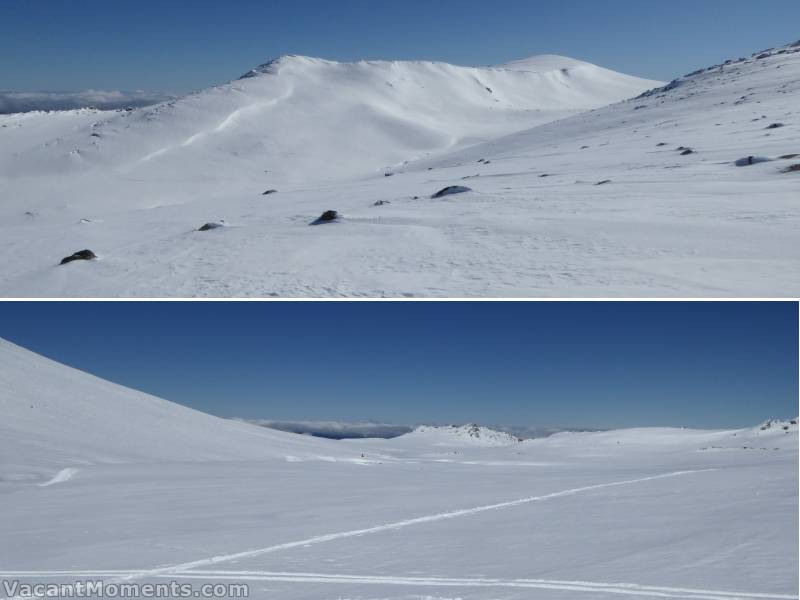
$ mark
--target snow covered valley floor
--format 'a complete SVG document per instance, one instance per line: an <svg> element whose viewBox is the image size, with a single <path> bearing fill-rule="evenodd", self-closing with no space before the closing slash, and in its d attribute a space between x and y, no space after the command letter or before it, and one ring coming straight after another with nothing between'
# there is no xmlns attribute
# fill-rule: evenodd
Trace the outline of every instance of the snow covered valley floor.
<svg viewBox="0 0 800 600"><path fill-rule="evenodd" d="M472 69L437 63L370 62L343 64L302 57L282 57L247 74L246 78L151 108L114 112L89 110L0 116L0 252L0 295L67 297L384 297L797 297L800 293L800 120L800 45L794 44L698 71L664 86L563 57L544 56L490 68ZM97 258L59 265L60 260L88 248ZM466 186L469 192L437 198L430 197L448 186ZM308 226L329 209L339 217L318 226ZM197 231L207 223L220 227Z"/></svg>
<svg viewBox="0 0 800 600"><path fill-rule="evenodd" d="M652 428L589 433L564 433L522 443L504 434L472 428L424 428L391 440L328 440L286 433L210 416L97 379L0 341L0 435L5 443L0 459L0 579L7 582L58 583L101 579L108 582L239 582L249 584L251 598L450 599L551 599L640 597L721 599L798 598L798 422L773 422L752 429L708 431Z"/></svg>

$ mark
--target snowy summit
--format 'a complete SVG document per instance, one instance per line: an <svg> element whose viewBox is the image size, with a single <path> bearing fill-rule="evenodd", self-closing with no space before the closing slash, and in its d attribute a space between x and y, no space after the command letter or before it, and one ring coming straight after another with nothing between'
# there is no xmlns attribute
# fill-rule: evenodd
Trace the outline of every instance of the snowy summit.
<svg viewBox="0 0 800 600"><path fill-rule="evenodd" d="M5 192L0 214L4 254L15 258L0 265L0 294L7 296L367 296L371 297L502 296L680 296L792 296L800 293L797 196L800 46L793 44L701 69L667 84L622 74L582 61L549 54L478 69L434 62L367 61L346 63L286 55L252 70L241 79L148 108L114 111L83 110L0 115L0 178ZM56 268L61 259L87 249L97 257ZM439 198L438 191L459 186L468 193ZM228 227L198 231L204 224L221 222Z"/></svg>

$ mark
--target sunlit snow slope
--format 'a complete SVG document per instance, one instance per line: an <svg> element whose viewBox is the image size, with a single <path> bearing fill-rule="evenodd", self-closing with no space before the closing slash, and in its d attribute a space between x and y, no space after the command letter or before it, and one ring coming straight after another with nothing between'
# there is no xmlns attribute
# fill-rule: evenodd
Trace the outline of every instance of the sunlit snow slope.
<svg viewBox="0 0 800 600"><path fill-rule="evenodd" d="M0 116L0 180L5 192L0 211L0 250L11 258L0 265L0 294L8 296L649 296L797 296L800 292L800 221L797 204L800 144L800 47L795 44L704 69L636 98L655 84L561 57L537 57L491 68L473 69L435 63L376 62L347 64L288 56L258 68L243 79L151 109L119 113L57 113ZM57 267L60 259L86 247L100 260ZM465 185L474 191L433 201L430 195L451 185ZM320 227L308 226L327 209L340 212L340 221ZM204 223L224 220L227 227L197 233Z"/></svg>
<svg viewBox="0 0 800 600"><path fill-rule="evenodd" d="M703 600L797 600L798 421L769 421L755 428L707 431L667 428L557 434L548 438L489 445L482 440L503 436L484 427L427 428L390 440L320 440L217 419L93 377L0 341L0 540L0 582L61 583L90 580L111 583L246 583L250 598L306 600L337 598L416 600L431 598L474 600L672 598ZM14 596L2 585L1 596Z"/></svg>
<svg viewBox="0 0 800 600"><path fill-rule="evenodd" d="M0 435L4 447L0 461L0 483L46 481L59 471L106 463L244 460L295 457L318 457L337 448L325 440L298 436L216 417L109 382L52 361L0 339Z"/></svg>

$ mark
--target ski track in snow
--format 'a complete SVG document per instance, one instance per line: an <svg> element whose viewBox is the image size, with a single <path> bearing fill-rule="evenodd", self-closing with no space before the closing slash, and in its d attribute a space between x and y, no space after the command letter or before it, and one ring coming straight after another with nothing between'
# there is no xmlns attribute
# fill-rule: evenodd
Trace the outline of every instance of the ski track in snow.
<svg viewBox="0 0 800 600"><path fill-rule="evenodd" d="M51 479L45 482L38 484L40 488L41 487L47 487L56 484L65 482L71 479L80 469L76 468L65 468L60 471Z"/></svg>
<svg viewBox="0 0 800 600"><path fill-rule="evenodd" d="M584 492L712 471L716 468L678 471L645 477L572 488L558 492L476 507L435 514L372 527L329 534L252 550L151 569L132 571L96 571L79 574L85 576L98 575L108 577L120 576L106 583L121 583L148 578L168 576L175 577L206 577L190 572L198 568L248 558L252 558L293 548L310 546L331 541L399 529L414 525L462 517L562 497L570 496ZM280 574L266 574L258 578L263 580L308 583L381 583L395 585L422 585L456 587L503 587L530 588L612 593L645 596L678 597L705 600L730 600L737 597L745 599L759 597L795 600L794 596L755 596L751 594L725 595L694 595L671 593L637 587L601 587L608 584L583 584L530 579L524 580L491 580L395 578L387 578L383 581L367 577L348 579L344 576ZM78 575L80 572L58 571L42 572L21 571L17 572L0 572L2 576L21 577L33 574L40 576ZM23 600L20 595L9 600Z"/></svg>
<svg viewBox="0 0 800 600"><path fill-rule="evenodd" d="M478 588L507 588L540 589L607 594L617 594L647 597L679 598L701 600L754 600L759 599L782 600L797 600L798 596L756 592L740 592L676 587L654 586L621 582L611 583L574 580L463 578L384 576L332 574L258 571L185 571L173 573L161 573L155 577L224 581L265 581L285 583L326 584L346 584ZM0 572L0 577L62 577L66 576L78 578L105 577L125 577L137 574L133 571L26 571L22 572Z"/></svg>
<svg viewBox="0 0 800 600"><path fill-rule="evenodd" d="M336 540L400 529L409 526L478 514L484 512L518 506L534 502L573 495L588 491L627 485L697 473L712 471L717 469L701 469L680 471L634 479L579 487L543 495L529 497L510 501L430 515L372 527L323 535L305 539L232 554L218 556L174 565L136 572L121 578L126 581L165 574L174 574L202 567L248 558L252 558L293 548L310 546Z"/></svg>

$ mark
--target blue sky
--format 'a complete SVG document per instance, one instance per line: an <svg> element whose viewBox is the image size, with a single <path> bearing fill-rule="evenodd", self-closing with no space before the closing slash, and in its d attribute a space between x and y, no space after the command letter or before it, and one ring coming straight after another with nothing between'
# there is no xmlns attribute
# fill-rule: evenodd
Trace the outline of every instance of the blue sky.
<svg viewBox="0 0 800 600"><path fill-rule="evenodd" d="M477 422L513 426L531 425L605 427L648 425L719 427L753 425L769 417L796 417L798 412L798 312L796 303L630 303L358 302L180 303L106 302L4 303L0 307L0 337L102 377L219 415L282 420L373 420L405 424Z"/></svg>
<svg viewBox="0 0 800 600"><path fill-rule="evenodd" d="M339 60L372 59L432 59L470 65L495 64L536 54L551 53L572 56L635 75L667 80L692 70L767 47L792 42L798 35L800 4L797 0L672 0L666 3L648 0L402 0L306 0L295 2L272 0L167 0L140 0L125 2L98 0L3 0L0 4L0 89L8 91L111 89L184 92L231 80L258 64L286 52Z"/></svg>

